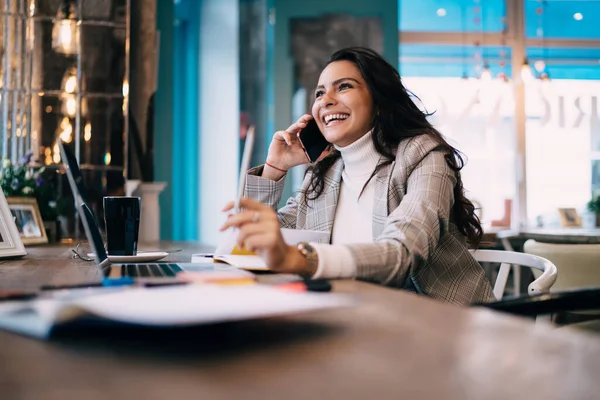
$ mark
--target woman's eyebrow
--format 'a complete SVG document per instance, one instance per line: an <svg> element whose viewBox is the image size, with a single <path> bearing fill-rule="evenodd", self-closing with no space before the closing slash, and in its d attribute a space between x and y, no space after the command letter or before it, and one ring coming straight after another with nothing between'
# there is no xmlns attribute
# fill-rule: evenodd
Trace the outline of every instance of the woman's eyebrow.
<svg viewBox="0 0 600 400"><path fill-rule="evenodd" d="M334 86L335 86L344 81L348 80L356 82L357 84L361 84L360 83L357 79L349 77L346 77L335 80L332 84ZM319 89L323 89L325 88L324 85L318 85L315 90Z"/></svg>

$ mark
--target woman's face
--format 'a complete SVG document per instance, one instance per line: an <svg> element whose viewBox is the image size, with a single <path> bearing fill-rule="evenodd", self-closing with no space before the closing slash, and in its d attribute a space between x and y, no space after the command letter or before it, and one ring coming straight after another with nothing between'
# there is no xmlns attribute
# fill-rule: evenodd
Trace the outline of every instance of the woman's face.
<svg viewBox="0 0 600 400"><path fill-rule="evenodd" d="M315 101L312 108L312 114L327 141L341 147L349 145L371 130L373 117L373 101L365 81L355 64L349 61L337 61L331 63L322 71L315 93Z"/></svg>

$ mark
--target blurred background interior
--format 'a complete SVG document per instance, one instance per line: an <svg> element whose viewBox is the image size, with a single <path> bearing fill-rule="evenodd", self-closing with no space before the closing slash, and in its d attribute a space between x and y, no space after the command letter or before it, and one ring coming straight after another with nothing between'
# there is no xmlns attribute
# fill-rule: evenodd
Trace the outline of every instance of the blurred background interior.
<svg viewBox="0 0 600 400"><path fill-rule="evenodd" d="M247 126L255 125L257 134L252 164L263 164L272 133L284 128L309 109L312 91L331 52L355 44L376 49L395 65L420 106L432 114L430 119L469 159L462 175L470 198L475 201L486 228L561 227L559 208L575 208L584 227L596 227L594 200L600 188L600 127L598 99L600 91L600 1L516 0L4 0L0 15L1 80L0 91L1 156L13 165L25 164L37 180L35 195L45 220L58 222L62 239L81 235L61 165L56 140L60 136L75 151L82 166L95 214L101 216L102 196L146 190L160 196L160 238L216 244L222 205L235 197L239 163ZM287 178L287 196L297 190L303 178L302 167ZM12 182L2 181L5 194Z"/></svg>

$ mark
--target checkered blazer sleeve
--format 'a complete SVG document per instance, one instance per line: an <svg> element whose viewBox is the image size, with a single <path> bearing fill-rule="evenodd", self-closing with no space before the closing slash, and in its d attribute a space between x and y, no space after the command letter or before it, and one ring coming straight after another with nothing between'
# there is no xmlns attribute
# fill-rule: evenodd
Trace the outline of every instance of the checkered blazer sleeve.
<svg viewBox="0 0 600 400"><path fill-rule="evenodd" d="M296 198L292 197L288 200L285 206L278 210L277 208L283 193L285 180L285 176L278 181L274 181L266 178L261 177L264 166L259 166L248 171L244 193L244 196L252 198L262 203L267 205L277 211L281 227L295 229L296 227L298 206Z"/></svg>
<svg viewBox="0 0 600 400"><path fill-rule="evenodd" d="M355 258L358 278L374 281L394 286L403 286L406 277L424 264L438 245L443 231L448 230L451 209L454 202L453 189L456 183L456 174L447 164L442 152L433 150L423 155L422 149L408 147L400 157L402 158L396 168L410 168L411 164L415 166L409 173L406 184L406 192L398 207L389 214L382 232L372 244L354 244L348 247ZM388 189L388 197L400 194L392 192L402 190L401 186L391 184Z"/></svg>

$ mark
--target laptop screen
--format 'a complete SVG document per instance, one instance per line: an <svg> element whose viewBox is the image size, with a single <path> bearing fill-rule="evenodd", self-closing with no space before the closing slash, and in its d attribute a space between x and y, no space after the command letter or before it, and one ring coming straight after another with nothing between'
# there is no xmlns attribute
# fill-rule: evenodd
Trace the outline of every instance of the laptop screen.
<svg viewBox="0 0 600 400"><path fill-rule="evenodd" d="M110 268L109 261L105 249L101 234L93 214L91 210L84 201L87 199L87 193L78 163L72 151L63 143L61 139L57 139L61 155L66 171L69 183L75 199L76 206L82 222L86 236L96 256L96 261L97 265L101 270L104 276L108 275Z"/></svg>

